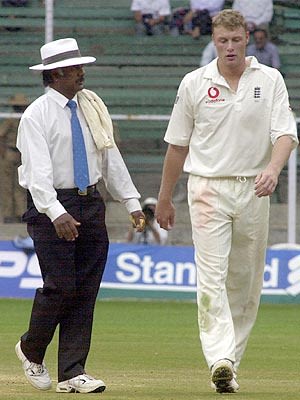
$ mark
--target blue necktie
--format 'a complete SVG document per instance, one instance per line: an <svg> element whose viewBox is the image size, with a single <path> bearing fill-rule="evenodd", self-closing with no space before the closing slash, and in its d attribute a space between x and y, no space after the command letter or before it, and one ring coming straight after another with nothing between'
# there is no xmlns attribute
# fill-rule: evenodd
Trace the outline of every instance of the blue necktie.
<svg viewBox="0 0 300 400"><path fill-rule="evenodd" d="M75 185L81 190L79 191L84 191L90 183L88 167L86 150L82 131L78 117L76 112L77 104L74 100L69 100L67 104L71 111L71 125L72 135L73 157L74 175L74 179Z"/></svg>

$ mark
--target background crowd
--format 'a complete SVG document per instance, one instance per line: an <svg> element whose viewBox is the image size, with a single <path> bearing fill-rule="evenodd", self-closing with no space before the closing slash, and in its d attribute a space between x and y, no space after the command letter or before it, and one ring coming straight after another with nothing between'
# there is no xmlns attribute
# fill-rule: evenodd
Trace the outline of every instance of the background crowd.
<svg viewBox="0 0 300 400"><path fill-rule="evenodd" d="M136 35L152 35L168 33L172 35L188 34L197 39L202 35L211 34L211 28L212 18L216 15L224 8L225 0L189 0L189 7L178 7L172 10L169 0L132 0L131 9L134 14L134 18L136 22ZM252 32L258 28L263 28L267 31L273 16L273 0L255 0L251 1L245 0L234 0L232 4L232 9L239 11L245 18L249 31Z"/></svg>

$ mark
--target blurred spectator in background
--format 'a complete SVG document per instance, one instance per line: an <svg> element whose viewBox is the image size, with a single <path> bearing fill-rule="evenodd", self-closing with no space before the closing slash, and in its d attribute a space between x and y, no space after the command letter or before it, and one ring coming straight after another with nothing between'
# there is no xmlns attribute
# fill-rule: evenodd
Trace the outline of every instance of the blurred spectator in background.
<svg viewBox="0 0 300 400"><path fill-rule="evenodd" d="M26 208L26 190L18 184L18 177L17 168L20 164L20 154L16 147L16 140L19 122L19 118L8 118L3 121L0 126L0 175L1 189L0 193L1 207L1 214L5 223L20 223L22 214L23 214ZM29 104L29 100L22 94L17 94L9 99L9 103L12 107L14 113L23 113Z"/></svg>
<svg viewBox="0 0 300 400"><path fill-rule="evenodd" d="M28 0L3 0L1 1L2 7L24 7L28 5ZM6 27L6 30L13 32L18 31L22 28L18 27ZM9 17L10 19L14 19L15 17L14 15L10 15Z"/></svg>
<svg viewBox="0 0 300 400"><path fill-rule="evenodd" d="M175 9L172 15L170 30L172 35L174 36L185 33L189 34L196 39L203 35L211 34L211 28L212 18L219 12L223 9L225 1L223 0L190 0L190 4L189 8L179 8Z"/></svg>
<svg viewBox="0 0 300 400"><path fill-rule="evenodd" d="M211 61L217 57L217 53L215 45L213 41L211 40L205 47L203 50L202 55L200 61L200 67L204 66L210 63Z"/></svg>
<svg viewBox="0 0 300 400"><path fill-rule="evenodd" d="M146 198L142 205L142 210L145 216L146 227L143 232L137 232L132 225L129 229L127 237L127 241L129 242L143 244L152 244L165 245L167 241L168 235L168 231L167 231L160 227L156 220L155 215L155 210L157 202L157 198L150 197Z"/></svg>
<svg viewBox="0 0 300 400"><path fill-rule="evenodd" d="M234 0L232 8L235 10L240 12L244 17L247 23L248 31L252 32L259 27L268 30L269 24L271 22L273 15L273 0Z"/></svg>
<svg viewBox="0 0 300 400"><path fill-rule="evenodd" d="M247 46L247 55L256 57L260 63L270 66L277 69L280 69L280 59L278 50L276 45L272 43L268 40L268 32L264 29L258 28L253 31L253 35L254 43Z"/></svg>
<svg viewBox="0 0 300 400"><path fill-rule="evenodd" d="M169 0L132 0L131 9L134 13L134 18L136 22L136 35L146 35L150 36L155 35L159 35L164 33L168 24L168 17L170 16L171 12Z"/></svg>

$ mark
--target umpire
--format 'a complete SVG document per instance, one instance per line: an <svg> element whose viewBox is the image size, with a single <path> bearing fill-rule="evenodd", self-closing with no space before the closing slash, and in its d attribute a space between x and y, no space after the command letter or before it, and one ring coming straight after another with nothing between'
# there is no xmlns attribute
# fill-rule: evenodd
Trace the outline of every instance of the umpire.
<svg viewBox="0 0 300 400"><path fill-rule="evenodd" d="M42 72L44 85L49 89L27 108L21 119L18 132L17 145L22 158L19 174L19 184L28 190L28 208L23 218L27 223L28 231L33 240L44 283L42 288L37 289L33 305L29 327L16 346L16 353L22 363L26 378L36 388L42 390L51 389L51 380L43 360L48 346L52 339L57 326L59 326L58 377L57 392L77 392L81 393L102 392L105 388L105 383L86 374L85 366L90 346L94 306L107 258L108 238L105 222L105 206L95 184L102 179L113 198L123 203L135 221L138 230L143 230L144 218L139 201L140 196L133 184L123 160L113 140L112 123L105 105L95 93L84 89L84 65L95 61L95 57L82 57L75 39L67 38L48 43L41 47L42 63L29 68Z"/></svg>

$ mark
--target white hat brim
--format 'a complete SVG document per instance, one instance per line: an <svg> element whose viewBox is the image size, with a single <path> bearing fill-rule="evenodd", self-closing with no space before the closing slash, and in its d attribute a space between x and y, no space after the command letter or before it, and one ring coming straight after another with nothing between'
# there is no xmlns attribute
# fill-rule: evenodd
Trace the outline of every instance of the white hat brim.
<svg viewBox="0 0 300 400"><path fill-rule="evenodd" d="M42 64L40 64L29 67L29 69L38 71L55 69L56 68L60 68L77 65L92 63L96 61L96 57L75 57L77 58L72 58L60 61L46 65Z"/></svg>

